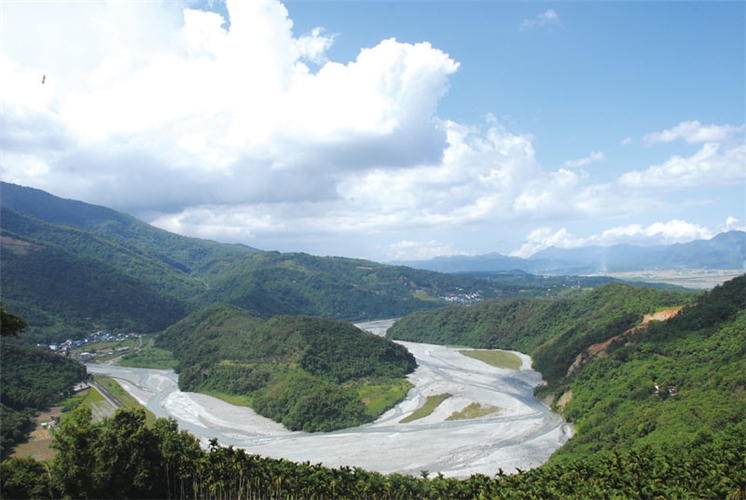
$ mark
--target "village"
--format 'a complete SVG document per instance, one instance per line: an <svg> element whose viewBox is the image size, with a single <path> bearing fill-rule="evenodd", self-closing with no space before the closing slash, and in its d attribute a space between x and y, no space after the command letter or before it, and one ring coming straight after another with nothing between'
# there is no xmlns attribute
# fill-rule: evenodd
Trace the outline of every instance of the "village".
<svg viewBox="0 0 746 500"><path fill-rule="evenodd" d="M47 348L58 354L71 357L79 360L83 362L97 360L123 354L133 349L138 349L142 347L142 335L135 333L122 333L116 334L104 331L98 331L86 336L82 339L73 340L69 339L62 343L48 344L36 344L41 348Z"/></svg>

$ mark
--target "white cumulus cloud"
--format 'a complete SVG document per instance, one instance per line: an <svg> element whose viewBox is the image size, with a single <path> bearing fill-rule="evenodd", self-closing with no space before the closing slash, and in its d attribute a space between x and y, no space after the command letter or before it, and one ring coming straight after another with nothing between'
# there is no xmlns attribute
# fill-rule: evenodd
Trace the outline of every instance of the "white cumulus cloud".
<svg viewBox="0 0 746 500"><path fill-rule="evenodd" d="M359 48L353 61L337 62L328 55L337 38L320 27L296 34L288 9L279 0L226 1L227 15L187 8L180 2L10 2L3 4L0 94L3 180L44 189L56 195L101 204L139 216L160 227L183 234L226 241L238 241L262 248L303 249L354 248L354 254L419 259L476 250L461 235L497 242L507 227L522 238L526 227L560 227L564 220L594 221L644 212L661 205L661 187L733 186L743 181L746 146L736 141L743 127L685 122L669 130L646 136L646 144L681 139L702 145L696 154L674 156L659 164L617 174L586 172L580 167L607 160L603 152L592 151L553 170L540 165L531 133L510 131L490 112L480 126L456 122L438 114L438 107L461 64L430 42L404 43L393 37ZM532 233L520 254L529 254L548 245L569 245L603 238L575 238L565 229L547 229ZM559 14L550 9L525 22L525 29L559 24ZM618 237L639 237L643 229L627 228Z"/></svg>
<svg viewBox="0 0 746 500"><path fill-rule="evenodd" d="M742 183L746 180L746 145L742 144L722 150L721 146L716 143L705 143L701 149L689 157L673 156L660 165L655 165L643 170L630 171L620 176L618 180L619 185L632 188L677 188L730 185Z"/></svg>
<svg viewBox="0 0 746 500"><path fill-rule="evenodd" d="M719 233L734 230L743 230L744 226L734 217L728 217L725 223L715 228L710 228L686 221L675 219L665 222L656 222L645 226L638 224L631 224L623 226L616 226L586 237L577 237L571 234L566 228L554 229L550 227L544 227L531 231L522 245L510 255L527 258L539 251L552 247L567 249L589 246L610 246L625 243L643 246L658 245L669 245L679 243L685 243L702 239L710 239Z"/></svg>
<svg viewBox="0 0 746 500"><path fill-rule="evenodd" d="M605 161L606 159L604 153L600 152L593 151L587 156L582 158L571 160L564 162L564 166L570 168L575 168L589 165L590 163Z"/></svg>
<svg viewBox="0 0 746 500"><path fill-rule="evenodd" d="M682 139L689 143L705 143L720 142L724 141L737 133L742 133L746 129L746 125L736 126L727 124L723 125L703 125L697 120L678 123L675 127L663 131L655 132L648 134L643 137L643 143L647 145L652 145L656 143L664 143L671 142Z"/></svg>

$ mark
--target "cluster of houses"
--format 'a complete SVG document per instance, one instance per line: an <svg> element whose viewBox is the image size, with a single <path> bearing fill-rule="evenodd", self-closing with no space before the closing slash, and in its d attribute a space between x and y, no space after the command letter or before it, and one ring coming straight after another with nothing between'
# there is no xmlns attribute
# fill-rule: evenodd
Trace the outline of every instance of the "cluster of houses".
<svg viewBox="0 0 746 500"><path fill-rule="evenodd" d="M102 343L115 342L121 342L128 339L140 337L136 333L121 334L114 334L110 332L103 331L99 331L88 335L82 339L72 340L67 340L64 342L52 344L37 344L38 347L47 348L61 355L70 355L73 350L80 349L86 346ZM129 350L129 347L112 348L109 352L103 354L112 354L116 352ZM77 356L84 357L94 357L96 354L89 352L79 352Z"/></svg>
<svg viewBox="0 0 746 500"><path fill-rule="evenodd" d="M483 299L479 293L461 293L459 294L451 294L444 296L440 296L439 298L448 302L464 305L477 303L483 301Z"/></svg>

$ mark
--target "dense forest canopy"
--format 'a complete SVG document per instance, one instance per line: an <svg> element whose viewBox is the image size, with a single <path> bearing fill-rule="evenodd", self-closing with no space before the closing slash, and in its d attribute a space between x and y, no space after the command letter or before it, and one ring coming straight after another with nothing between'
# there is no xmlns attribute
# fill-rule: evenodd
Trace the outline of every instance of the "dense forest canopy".
<svg viewBox="0 0 746 500"><path fill-rule="evenodd" d="M465 307L442 308L434 311L414 313L396 322L386 335L392 339L442 344L462 345L478 348L517 350L532 355L534 366L552 386L562 380L578 354L593 344L623 332L641 322L644 315L661 308L684 305L695 299L692 294L635 287L620 283L611 283L576 297L540 300L526 299L493 300Z"/></svg>
<svg viewBox="0 0 746 500"><path fill-rule="evenodd" d="M403 346L359 329L346 322L306 316L276 316L269 320L259 319L234 306L211 306L193 314L166 330L157 340L156 345L172 351L179 362L179 387L183 390L245 396L258 413L282 423L291 430L324 431L353 426L372 420L397 401L374 410L365 404L358 391L369 385L404 387L404 377L416 367L415 359ZM401 398L407 391L400 391Z"/></svg>
<svg viewBox="0 0 746 500"><path fill-rule="evenodd" d="M655 322L610 345L604 356L595 358L574 375L568 378L558 390L558 400L562 393L570 396L563 412L564 416L575 423L577 436L556 453L558 459L587 456L600 450L642 449L647 446L653 449L665 449L671 444L699 438L710 439L714 433L733 424L742 424L746 416L746 274L715 288L666 322Z"/></svg>

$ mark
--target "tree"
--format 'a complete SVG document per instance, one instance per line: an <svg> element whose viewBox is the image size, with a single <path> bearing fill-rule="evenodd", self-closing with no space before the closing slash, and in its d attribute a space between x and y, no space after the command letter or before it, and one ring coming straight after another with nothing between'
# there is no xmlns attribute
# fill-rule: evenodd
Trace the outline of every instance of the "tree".
<svg viewBox="0 0 746 500"><path fill-rule="evenodd" d="M92 413L88 407L80 406L64 419L54 437L52 447L56 449L57 453L51 463L51 472L57 487L62 491L74 498L96 498L93 486L93 474L95 463L95 457L94 453L96 433L92 421Z"/></svg>
<svg viewBox="0 0 746 500"><path fill-rule="evenodd" d="M10 313L2 306L2 302L0 302L1 317L0 318L0 336L18 336L18 334L22 333L28 325L24 319Z"/></svg>
<svg viewBox="0 0 746 500"><path fill-rule="evenodd" d="M48 498L56 498L54 493L47 468L43 462L38 462L29 456L22 458L15 458L8 460L2 462L0 477L1 481L0 489L3 498L33 498L37 499Z"/></svg>

